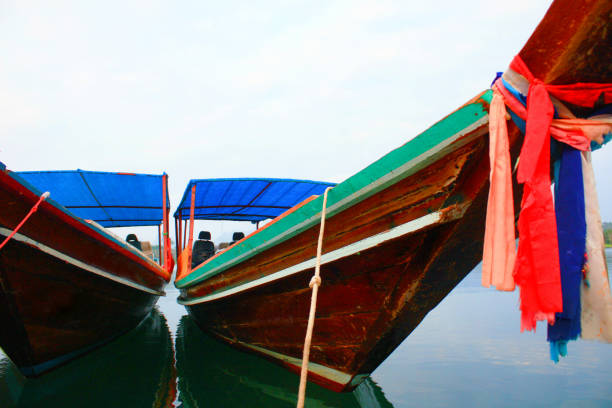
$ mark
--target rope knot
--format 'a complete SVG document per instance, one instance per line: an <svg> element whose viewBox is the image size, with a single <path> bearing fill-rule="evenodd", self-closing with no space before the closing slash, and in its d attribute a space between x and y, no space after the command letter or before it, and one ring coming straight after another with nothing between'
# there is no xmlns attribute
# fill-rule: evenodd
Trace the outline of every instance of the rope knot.
<svg viewBox="0 0 612 408"><path fill-rule="evenodd" d="M310 281L309 286L311 289L313 288L315 284L320 287L322 283L322 281L320 277L315 275L315 276L312 277Z"/></svg>

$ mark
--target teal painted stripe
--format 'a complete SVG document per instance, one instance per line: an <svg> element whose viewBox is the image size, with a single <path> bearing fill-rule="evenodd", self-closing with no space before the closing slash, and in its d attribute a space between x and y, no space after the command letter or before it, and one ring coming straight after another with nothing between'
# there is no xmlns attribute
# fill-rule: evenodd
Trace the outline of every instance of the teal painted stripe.
<svg viewBox="0 0 612 408"><path fill-rule="evenodd" d="M427 152L454 135L482 120L488 113L485 107L493 97L490 90L474 102L465 105L402 146L394 150L330 190L328 196L329 218L400 180L390 177L389 181L381 183L366 194L352 200L350 196L390 175L401 166ZM319 222L322 200L321 196L281 219L274 224L239 244L232 247L195 270L191 274L174 283L177 288L185 288L216 275L233 266L301 233ZM294 229L279 242L270 242L290 229Z"/></svg>

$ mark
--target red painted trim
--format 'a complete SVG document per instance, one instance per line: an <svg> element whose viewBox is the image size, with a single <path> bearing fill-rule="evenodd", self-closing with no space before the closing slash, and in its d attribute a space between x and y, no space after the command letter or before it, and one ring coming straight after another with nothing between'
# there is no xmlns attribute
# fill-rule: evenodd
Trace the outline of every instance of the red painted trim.
<svg viewBox="0 0 612 408"><path fill-rule="evenodd" d="M48 200L41 203L41 208L49 212L67 224L75 228L79 231L91 237L143 266L148 270L169 282L171 276L167 272L160 267L154 268L151 264L109 238L103 235L83 221L70 214L70 213L59 208ZM28 188L19 182L11 176L10 171L4 171L1 178L5 178L5 185L13 190L18 194L23 195L34 202L38 199L38 196Z"/></svg>

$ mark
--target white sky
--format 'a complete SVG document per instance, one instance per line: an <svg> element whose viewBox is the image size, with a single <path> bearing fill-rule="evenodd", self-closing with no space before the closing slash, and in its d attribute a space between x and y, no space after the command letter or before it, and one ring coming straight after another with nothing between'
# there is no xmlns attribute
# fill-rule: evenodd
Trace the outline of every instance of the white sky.
<svg viewBox="0 0 612 408"><path fill-rule="evenodd" d="M489 86L496 71L502 71L527 40L551 2L528 0L502 1L304 1L254 2L150 1L0 1L0 160L13 170L77 169L170 174L171 203L177 205L189 178L234 177L266 177L297 178L340 182L419 133ZM602 176L612 174L612 151L609 147L594 154L603 219L612 221L612 193ZM208 223L215 241L228 240L232 231L246 228Z"/></svg>

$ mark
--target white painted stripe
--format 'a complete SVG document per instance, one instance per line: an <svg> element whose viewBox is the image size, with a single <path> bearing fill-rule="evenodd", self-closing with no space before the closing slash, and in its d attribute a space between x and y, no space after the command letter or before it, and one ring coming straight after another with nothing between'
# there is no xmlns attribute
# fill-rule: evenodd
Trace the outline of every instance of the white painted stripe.
<svg viewBox="0 0 612 408"><path fill-rule="evenodd" d="M130 287L152 294L160 296L164 296L166 294L162 291L158 291L136 283L124 278L115 275L88 264L56 250L17 232L12 239L32 246L48 254L64 261L87 271ZM9 236L13 231L0 227L0 235Z"/></svg>
<svg viewBox="0 0 612 408"><path fill-rule="evenodd" d="M353 243L346 246L324 254L321 258L321 265L327 264L343 258L347 257L374 247L383 243L414 232L442 221L442 212L435 212L416 219L386 231ZM178 303L188 306L211 301L228 296L290 276L315 267L315 260L314 258L273 273L261 278L254 280L242 285L209 295L193 299L185 300L177 299ZM450 220L462 217L465 207L458 210L445 220Z"/></svg>
<svg viewBox="0 0 612 408"><path fill-rule="evenodd" d="M351 381L352 375L340 371L317 363L309 362L308 365L308 371L342 385L346 385ZM218 336L230 343L238 344L277 359L300 369L301 367L302 360L294 357L289 356L254 345L235 340L216 334Z"/></svg>
<svg viewBox="0 0 612 408"><path fill-rule="evenodd" d="M464 139L461 143L453 144L460 138L474 131L488 123L488 113L480 119L432 148L368 185L327 208L328 218L359 202L377 192L413 174L429 165L432 158L436 158L461 147L480 136L488 132L488 127L484 127L481 132L476 133L469 138ZM176 285L180 288L193 285L220 271L227 269L251 257L254 253L263 251L285 240L286 237L303 231L320 222L321 215L319 211L313 216L290 228L275 237L228 261L206 272L202 276L182 285ZM191 272L196 272L199 268Z"/></svg>

